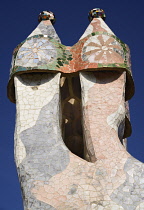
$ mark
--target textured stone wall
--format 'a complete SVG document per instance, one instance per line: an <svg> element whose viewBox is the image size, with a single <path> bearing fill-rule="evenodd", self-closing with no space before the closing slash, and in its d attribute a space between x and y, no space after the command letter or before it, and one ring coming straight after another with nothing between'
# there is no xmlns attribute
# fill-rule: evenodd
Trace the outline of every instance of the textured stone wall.
<svg viewBox="0 0 144 210"><path fill-rule="evenodd" d="M51 210L55 209L62 210L93 210L140 210L144 209L144 165L132 157L121 143L120 139L124 132L125 124L125 91L126 73L112 72L82 72L73 77L76 79L63 78L60 73L55 74L39 73L25 74L15 77L14 81L15 83L17 107L17 119L15 133L15 158L23 195L24 207L25 210ZM75 150L71 151L72 146L80 147L80 142L79 138L83 147L83 155ZM81 122L80 137L78 136L79 127L74 125ZM78 109L81 109L81 115L76 114ZM77 81L80 77L80 83ZM78 94L75 89L78 89Z"/></svg>

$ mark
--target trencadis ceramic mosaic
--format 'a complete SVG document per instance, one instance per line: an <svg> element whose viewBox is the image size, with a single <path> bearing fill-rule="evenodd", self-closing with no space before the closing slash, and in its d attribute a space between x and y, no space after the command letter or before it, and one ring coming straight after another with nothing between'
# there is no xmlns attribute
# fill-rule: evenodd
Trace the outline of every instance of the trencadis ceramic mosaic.
<svg viewBox="0 0 144 210"><path fill-rule="evenodd" d="M55 16L52 12L44 11L40 14L38 19L40 23L24 42L21 43L14 51L12 65L8 87L8 96L11 101L16 103L17 110L15 136L15 160L16 164L22 191L24 207L25 210L93 210L140 210L144 209L144 165L129 154L126 149L126 137L130 136L131 130L128 101L134 94L134 86L131 71L130 56L128 46L121 41L111 30L104 21L106 16L102 9L95 8L89 12L89 16L90 24L78 42L73 47L68 47L61 44L60 40L51 23L55 23Z"/></svg>
<svg viewBox="0 0 144 210"><path fill-rule="evenodd" d="M50 20L47 20L46 15L49 17L45 12L44 18L37 27L28 37L28 38L17 46L13 53L13 57L10 78L10 87L13 80L13 76L19 73L32 72L37 72L51 71L56 72L71 73L81 71L99 71L104 70L127 71L127 77L126 98L130 99L134 93L133 80L132 81L131 70L130 55L128 46L119 39L111 30L105 23L102 18L95 18L95 12L94 14L90 12L89 17L93 18L90 24L78 42L74 46L70 47L61 44L60 40L53 27ZM9 89L9 97L11 101L15 101L13 94ZM103 11L102 14L104 16Z"/></svg>

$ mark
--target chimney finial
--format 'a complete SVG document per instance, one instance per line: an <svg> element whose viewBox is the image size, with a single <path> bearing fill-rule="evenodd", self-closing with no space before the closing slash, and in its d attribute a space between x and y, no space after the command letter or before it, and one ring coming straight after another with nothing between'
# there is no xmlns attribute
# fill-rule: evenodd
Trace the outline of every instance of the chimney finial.
<svg viewBox="0 0 144 210"><path fill-rule="evenodd" d="M50 20L52 24L54 24L56 20L54 13L50 11L43 11L39 14L38 19L38 21L41 22L41 21Z"/></svg>
<svg viewBox="0 0 144 210"><path fill-rule="evenodd" d="M95 18L102 18L104 21L106 18L106 16L104 10L103 10L99 8L95 8L89 11L91 12L88 13L88 17L89 21L92 21L94 17Z"/></svg>

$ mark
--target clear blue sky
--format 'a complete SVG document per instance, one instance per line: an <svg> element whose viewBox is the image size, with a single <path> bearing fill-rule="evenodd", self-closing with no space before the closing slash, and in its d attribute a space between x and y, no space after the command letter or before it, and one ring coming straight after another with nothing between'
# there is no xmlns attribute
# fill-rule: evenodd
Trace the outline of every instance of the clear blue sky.
<svg viewBox="0 0 144 210"><path fill-rule="evenodd" d="M13 153L14 141L13 139L15 123L15 104L12 104L7 98L6 93L6 89L9 73L12 52L15 47L27 37L38 24L37 19L39 13L44 10L49 10L55 13L57 20L55 24L55 28L62 41L63 44L71 46L76 43L85 30L89 23L87 16L88 11L97 7L104 9L107 16L106 22L116 35L123 41L128 44L131 50L132 66L134 80L135 82L136 92L134 96L130 101L130 105L131 121L133 129L132 136L128 140L128 150L133 156L143 162L144 162L144 88L144 51L143 53L144 45L144 8L144 1L142 0L133 1L129 0L120 0L116 1L112 0L75 0L71 1L61 0L50 1L46 0L41 1L35 0L16 0L8 1L4 0L1 4L0 18L1 26L1 47L0 45L1 53L1 68L0 75L1 80L0 85L1 101L0 106L1 104L1 120L0 125L1 129L0 146L0 210L23 210L19 184L15 167Z"/></svg>

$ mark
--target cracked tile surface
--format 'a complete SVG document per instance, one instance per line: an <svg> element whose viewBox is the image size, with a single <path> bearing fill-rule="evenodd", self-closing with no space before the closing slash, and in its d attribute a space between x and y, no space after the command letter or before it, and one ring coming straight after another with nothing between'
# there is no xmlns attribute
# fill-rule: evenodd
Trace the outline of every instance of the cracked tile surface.
<svg viewBox="0 0 144 210"><path fill-rule="evenodd" d="M46 19L41 21L35 30L31 33L27 39L23 42L14 50L9 84L8 87L8 95L11 101L16 103L17 112L16 117L15 140L15 160L21 186L25 210L99 210L140 210L144 209L144 165L129 154L126 149L126 138L131 134L131 130L128 101L134 93L134 88L131 71L130 56L128 46L119 39L104 22L102 18L94 18L80 39L74 46L70 47L62 45L58 36L50 21ZM50 17L54 18L52 12ZM44 14L48 14L46 10Z"/></svg>

